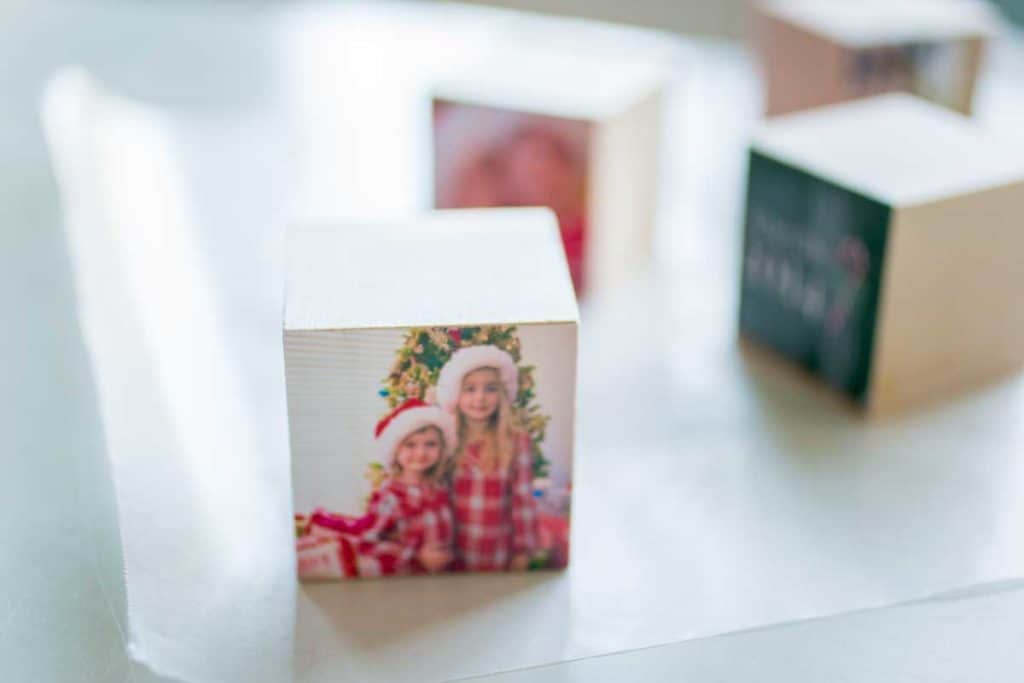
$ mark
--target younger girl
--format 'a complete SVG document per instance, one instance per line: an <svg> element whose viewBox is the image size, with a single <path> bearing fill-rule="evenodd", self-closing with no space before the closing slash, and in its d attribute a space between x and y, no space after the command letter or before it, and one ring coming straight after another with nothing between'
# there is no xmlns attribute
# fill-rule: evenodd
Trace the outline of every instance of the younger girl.
<svg viewBox="0 0 1024 683"><path fill-rule="evenodd" d="M438 403L455 416L458 435L452 478L452 493L455 518L455 568L470 571L526 570L531 555L537 548L537 513L531 492L532 476L530 438L518 428L511 408L518 390L518 371L510 355L494 346L484 345L459 349L441 370L436 389Z"/></svg>
<svg viewBox="0 0 1024 683"><path fill-rule="evenodd" d="M406 401L378 423L375 434L380 453L390 464L390 477L372 495L365 515L356 519L317 510L310 519L310 536L338 542L336 550L339 578L367 577L395 574L437 572L447 567L452 559L453 522L449 497L442 481L447 458L456 440L453 418L443 410L415 399ZM300 576L302 572L303 554L300 549ZM306 557L311 561L317 556L310 552Z"/></svg>

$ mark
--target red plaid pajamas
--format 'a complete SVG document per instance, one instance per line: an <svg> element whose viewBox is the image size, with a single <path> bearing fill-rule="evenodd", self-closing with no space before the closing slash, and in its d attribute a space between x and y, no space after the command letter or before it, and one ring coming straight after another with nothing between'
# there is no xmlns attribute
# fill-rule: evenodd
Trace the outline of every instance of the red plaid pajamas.
<svg viewBox="0 0 1024 683"><path fill-rule="evenodd" d="M481 442L468 444L453 478L452 493L456 533L456 569L468 571L506 571L513 556L520 553L532 554L538 545L536 504L532 495L532 462L529 436L524 434L516 438L516 452L508 470L486 473L479 465Z"/></svg>
<svg viewBox="0 0 1024 683"><path fill-rule="evenodd" d="M318 509L311 517L309 535L335 547L315 550L313 541L305 541L306 549L300 542L300 576L302 572L303 550L311 571L321 566L324 572L341 574L332 578L368 577L412 573L422 573L426 570L418 563L417 555L425 544L436 544L451 548L453 536L453 522L449 497L445 489L429 485L409 485L396 481L390 481L373 493L369 502L366 515L356 518L332 514ZM331 578L318 575L310 578Z"/></svg>

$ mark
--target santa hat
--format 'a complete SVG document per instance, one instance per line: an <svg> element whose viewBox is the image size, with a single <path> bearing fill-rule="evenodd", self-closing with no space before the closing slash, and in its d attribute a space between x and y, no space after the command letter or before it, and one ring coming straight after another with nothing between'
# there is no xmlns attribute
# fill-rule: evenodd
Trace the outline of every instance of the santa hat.
<svg viewBox="0 0 1024 683"><path fill-rule="evenodd" d="M464 376L475 370L483 368L493 368L497 370L504 387L506 396L510 403L514 401L518 392L518 372L515 362L510 354L492 345L481 345L461 348L455 352L440 371L436 388L437 404L454 415Z"/></svg>
<svg viewBox="0 0 1024 683"><path fill-rule="evenodd" d="M418 399L408 399L379 421L374 431L380 456L385 462L389 462L397 448L406 437L422 428L430 426L436 427L444 437L444 456L453 451L457 440L455 422L452 416L437 406L428 404Z"/></svg>

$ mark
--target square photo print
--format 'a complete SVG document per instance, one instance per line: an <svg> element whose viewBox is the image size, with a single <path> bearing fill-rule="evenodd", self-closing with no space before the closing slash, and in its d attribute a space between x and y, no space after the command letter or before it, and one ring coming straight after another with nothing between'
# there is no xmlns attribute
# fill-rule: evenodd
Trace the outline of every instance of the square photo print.
<svg viewBox="0 0 1024 683"><path fill-rule="evenodd" d="M540 206L552 209L556 214L572 280L578 294L583 291L587 275L585 271L586 242L588 235L587 197L592 123L587 121L466 103L435 99L433 105L434 197L435 207L441 209Z"/></svg>
<svg viewBox="0 0 1024 683"><path fill-rule="evenodd" d="M286 342L298 571L302 580L333 580L455 572L504 572L566 567L568 561L575 388L576 325L544 324L333 330L290 336Z"/></svg>

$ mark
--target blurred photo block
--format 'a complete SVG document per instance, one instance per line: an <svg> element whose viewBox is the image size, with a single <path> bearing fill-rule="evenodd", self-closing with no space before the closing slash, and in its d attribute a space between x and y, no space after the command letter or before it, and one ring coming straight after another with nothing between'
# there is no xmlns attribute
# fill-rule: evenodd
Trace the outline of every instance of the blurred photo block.
<svg viewBox="0 0 1024 683"><path fill-rule="evenodd" d="M493 45L470 55L456 76L438 82L432 94L434 204L438 209L513 206L547 206L556 213L573 282L578 294L614 285L642 265L648 253L656 206L656 184L665 71L656 59L610 55L513 40L499 40Z"/></svg>
<svg viewBox="0 0 1024 683"><path fill-rule="evenodd" d="M964 117L911 96L896 94L795 114L766 123L755 136L750 154L739 323L741 334L797 362L874 413L888 413L951 394L1021 366L1024 361L1024 229L1024 151L986 134Z"/></svg>
<svg viewBox="0 0 1024 683"><path fill-rule="evenodd" d="M290 233L284 321L284 344L299 577L308 580L349 579L459 571L514 571L565 567L568 561L576 365L577 309L554 215L547 208L440 211L397 225L328 225L297 228Z"/></svg>
<svg viewBox="0 0 1024 683"><path fill-rule="evenodd" d="M988 38L998 29L998 14L986 3L976 0L762 0L754 4L755 38L764 76L766 116L772 116L889 92L909 92L968 115L971 111L974 89Z"/></svg>

